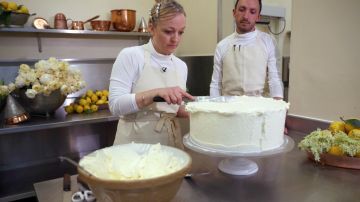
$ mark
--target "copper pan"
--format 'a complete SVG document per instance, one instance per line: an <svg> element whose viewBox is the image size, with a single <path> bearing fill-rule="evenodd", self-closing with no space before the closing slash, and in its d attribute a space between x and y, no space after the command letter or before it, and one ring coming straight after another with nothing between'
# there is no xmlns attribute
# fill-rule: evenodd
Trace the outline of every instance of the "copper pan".
<svg viewBox="0 0 360 202"><path fill-rule="evenodd" d="M116 10L111 10L111 18L112 24L114 29L118 31L129 32L133 30L134 30L136 21L136 12L135 10L127 9L114 9Z"/></svg>

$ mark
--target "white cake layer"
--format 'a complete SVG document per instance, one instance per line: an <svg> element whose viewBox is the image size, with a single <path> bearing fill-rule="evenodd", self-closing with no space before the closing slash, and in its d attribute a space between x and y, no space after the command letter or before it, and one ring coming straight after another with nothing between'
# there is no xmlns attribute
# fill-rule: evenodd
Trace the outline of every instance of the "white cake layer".
<svg viewBox="0 0 360 202"><path fill-rule="evenodd" d="M286 114L289 104L283 101L277 100L270 98L241 96L231 100L231 102L193 102L186 105L186 110L190 112L190 133L191 139L197 143L206 147L216 148L230 150L236 150L244 152L262 151L276 148L283 144L283 136Z"/></svg>

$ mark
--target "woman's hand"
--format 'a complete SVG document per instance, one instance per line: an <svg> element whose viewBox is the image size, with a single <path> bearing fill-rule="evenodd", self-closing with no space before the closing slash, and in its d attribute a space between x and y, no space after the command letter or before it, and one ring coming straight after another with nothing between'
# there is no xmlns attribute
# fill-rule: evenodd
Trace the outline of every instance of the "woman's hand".
<svg viewBox="0 0 360 202"><path fill-rule="evenodd" d="M157 96L159 96L163 98L168 104L176 104L181 105L184 97L185 98L192 100L196 99L191 95L176 85L175 87L160 88L154 89L151 90L138 93L135 95L136 101L137 104L139 108L142 108L149 105L153 103L153 98Z"/></svg>
<svg viewBox="0 0 360 202"><path fill-rule="evenodd" d="M191 100L194 100L194 97L179 87L177 85L176 87L162 88L158 90L158 96L162 97L168 104L176 104L181 105L183 98L187 98Z"/></svg>

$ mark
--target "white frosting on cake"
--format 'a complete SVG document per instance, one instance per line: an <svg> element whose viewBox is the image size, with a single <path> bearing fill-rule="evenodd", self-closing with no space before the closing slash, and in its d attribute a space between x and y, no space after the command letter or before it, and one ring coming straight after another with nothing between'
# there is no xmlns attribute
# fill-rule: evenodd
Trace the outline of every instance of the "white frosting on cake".
<svg viewBox="0 0 360 202"><path fill-rule="evenodd" d="M285 124L286 112L290 105L282 100L276 100L271 98L240 96L232 97L229 102L191 102L186 105L186 109L190 114L190 136L191 140L200 145L211 148L245 152L263 151L277 148L283 144L283 135Z"/></svg>

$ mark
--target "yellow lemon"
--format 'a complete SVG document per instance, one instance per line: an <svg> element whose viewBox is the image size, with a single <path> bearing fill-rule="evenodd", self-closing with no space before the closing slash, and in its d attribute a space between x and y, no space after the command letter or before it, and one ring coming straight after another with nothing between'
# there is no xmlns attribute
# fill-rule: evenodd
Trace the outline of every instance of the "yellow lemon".
<svg viewBox="0 0 360 202"><path fill-rule="evenodd" d="M109 93L109 91L107 90L103 90L102 93L103 95L108 97Z"/></svg>
<svg viewBox="0 0 360 202"><path fill-rule="evenodd" d="M9 11L13 11L17 10L18 5L14 2L8 2L7 10Z"/></svg>
<svg viewBox="0 0 360 202"><path fill-rule="evenodd" d="M74 110L73 105L67 105L69 106L65 106L65 108L64 108L66 113L70 114L74 112Z"/></svg>
<svg viewBox="0 0 360 202"><path fill-rule="evenodd" d="M352 129L348 134L349 137L356 139L360 139L360 129L354 128L356 129Z"/></svg>
<svg viewBox="0 0 360 202"><path fill-rule="evenodd" d="M98 106L96 105L91 105L90 107L92 111L93 112L99 111L98 110Z"/></svg>
<svg viewBox="0 0 360 202"><path fill-rule="evenodd" d="M335 133L341 131L345 132L345 123L342 121L335 121L330 124L328 129L333 133Z"/></svg>
<svg viewBox="0 0 360 202"><path fill-rule="evenodd" d="M334 146L330 147L330 148L328 152L330 154L338 156L343 156L344 154L344 153L340 147L338 146Z"/></svg>
<svg viewBox="0 0 360 202"><path fill-rule="evenodd" d="M82 99L79 100L79 104L83 106L87 105L88 104L87 100L82 98Z"/></svg>
<svg viewBox="0 0 360 202"><path fill-rule="evenodd" d="M8 2L4 1L2 1L1 0L0 5L2 5L2 7L6 10L8 6Z"/></svg>
<svg viewBox="0 0 360 202"><path fill-rule="evenodd" d="M87 113L91 113L92 111L90 107L90 105L86 104L84 107L84 112Z"/></svg>
<svg viewBox="0 0 360 202"><path fill-rule="evenodd" d="M80 105L77 105L75 109L76 112L80 114L81 113L84 111L84 107Z"/></svg>
<svg viewBox="0 0 360 202"><path fill-rule="evenodd" d="M19 10L21 14L22 13L29 14L29 11L27 7L25 6L21 6Z"/></svg>
<svg viewBox="0 0 360 202"><path fill-rule="evenodd" d="M99 99L106 101L107 100L107 96L101 96L101 98Z"/></svg>
<svg viewBox="0 0 360 202"><path fill-rule="evenodd" d="M345 126L345 132L348 133L352 130L356 128L355 127L348 123L346 123Z"/></svg>
<svg viewBox="0 0 360 202"><path fill-rule="evenodd" d="M87 104L88 102L90 104L92 102L90 97L86 97Z"/></svg>
<svg viewBox="0 0 360 202"><path fill-rule="evenodd" d="M98 100L98 98L94 93L91 97L91 99L92 103L96 103Z"/></svg>
<svg viewBox="0 0 360 202"><path fill-rule="evenodd" d="M99 97L101 97L103 95L102 92L103 91L96 91L95 94Z"/></svg>
<svg viewBox="0 0 360 202"><path fill-rule="evenodd" d="M96 104L97 105L105 104L105 101L100 99L100 100L97 101Z"/></svg>
<svg viewBox="0 0 360 202"><path fill-rule="evenodd" d="M93 90L90 89L86 91L86 95L89 97L90 97L94 94Z"/></svg>

